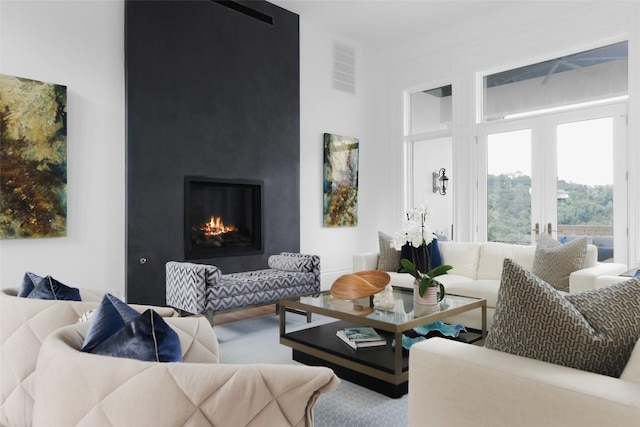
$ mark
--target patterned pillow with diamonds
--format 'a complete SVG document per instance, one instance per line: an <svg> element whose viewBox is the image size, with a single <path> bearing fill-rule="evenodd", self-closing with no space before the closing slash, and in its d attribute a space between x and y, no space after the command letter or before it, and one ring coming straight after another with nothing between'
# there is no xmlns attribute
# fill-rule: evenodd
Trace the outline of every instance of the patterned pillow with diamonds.
<svg viewBox="0 0 640 427"><path fill-rule="evenodd" d="M569 277L571 273L583 268L587 250L587 238L583 237L564 244L562 244L547 235L543 234L538 241L535 252L533 266L532 270L533 274L557 289L565 292L569 292Z"/></svg>
<svg viewBox="0 0 640 427"><path fill-rule="evenodd" d="M268 260L268 266L273 269L284 270L282 271L305 272L311 272L313 267L311 259L301 257L289 256L281 254L282 255L271 255Z"/></svg>
<svg viewBox="0 0 640 427"><path fill-rule="evenodd" d="M635 279L605 287L564 296L551 286L509 259L505 259L492 328L487 337L485 347L496 350L614 377L619 377L628 361L634 346L640 335L640 280Z"/></svg>

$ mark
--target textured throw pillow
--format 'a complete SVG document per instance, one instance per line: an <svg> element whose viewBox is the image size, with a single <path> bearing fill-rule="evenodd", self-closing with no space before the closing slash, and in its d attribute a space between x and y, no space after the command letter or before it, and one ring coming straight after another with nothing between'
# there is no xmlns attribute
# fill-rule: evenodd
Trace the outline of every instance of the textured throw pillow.
<svg viewBox="0 0 640 427"><path fill-rule="evenodd" d="M35 285L43 279L42 277L31 272L26 272L24 276L22 284L18 292L17 297L26 297L32 292L35 287Z"/></svg>
<svg viewBox="0 0 640 427"><path fill-rule="evenodd" d="M442 262L437 239L435 239L427 245L426 250L423 247L415 248L408 244L405 244L400 251L400 259L406 259L411 260L422 272L426 267L426 270L430 270L439 266L442 265ZM398 272L402 269L401 265L398 266Z"/></svg>
<svg viewBox="0 0 640 427"><path fill-rule="evenodd" d="M378 231L379 247L379 255L377 269L383 271L397 271L398 267L400 264L400 252L391 246L392 237L384 232Z"/></svg>
<svg viewBox="0 0 640 427"><path fill-rule="evenodd" d="M81 350L90 352L99 344L117 332L129 323L139 317L140 313L113 295L108 293L103 296L100 304L95 310L92 316L93 320L85 338Z"/></svg>
<svg viewBox="0 0 640 427"><path fill-rule="evenodd" d="M90 352L94 354L135 359L144 361L159 362L182 362L182 355L181 346L178 334L165 322L161 316L151 309L148 309L134 320L128 323L122 328L104 341L100 343Z"/></svg>
<svg viewBox="0 0 640 427"><path fill-rule="evenodd" d="M282 255L271 255L268 260L268 266L273 269L284 270L282 271L304 272L308 272L312 271L312 264L311 259L307 258L298 257L294 257L280 254Z"/></svg>
<svg viewBox="0 0 640 427"><path fill-rule="evenodd" d="M587 238L583 237L564 244L558 242L545 234L542 234L538 242L535 250L532 273L555 288L565 292L569 292L569 277L571 273L583 268L587 249Z"/></svg>
<svg viewBox="0 0 640 427"><path fill-rule="evenodd" d="M487 348L618 378L629 359L635 343L640 335L640 280L634 279L606 287L564 296L551 286L509 259L505 259L492 327L484 344Z"/></svg>
<svg viewBox="0 0 640 427"><path fill-rule="evenodd" d="M28 294L27 298L35 299L54 300L60 300L81 301L79 289L67 286L58 281L50 276L46 276L36 283L32 291Z"/></svg>

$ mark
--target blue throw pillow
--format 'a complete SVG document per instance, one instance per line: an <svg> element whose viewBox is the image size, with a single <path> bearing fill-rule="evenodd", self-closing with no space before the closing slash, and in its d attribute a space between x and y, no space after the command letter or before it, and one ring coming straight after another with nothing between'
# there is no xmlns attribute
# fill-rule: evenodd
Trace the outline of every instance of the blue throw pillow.
<svg viewBox="0 0 640 427"><path fill-rule="evenodd" d="M36 284L44 278L31 272L26 272L24 276L22 284L18 292L17 297L27 297L34 289Z"/></svg>
<svg viewBox="0 0 640 427"><path fill-rule="evenodd" d="M405 244L401 249L400 259L407 259L413 262L421 272L426 266L428 269L432 269L442 265L442 262L437 239L435 239L427 245L426 252L423 247L419 248L414 248L409 244ZM400 264L398 272L403 268ZM414 260L414 253L416 258Z"/></svg>
<svg viewBox="0 0 640 427"><path fill-rule="evenodd" d="M637 270L634 275L633 278L639 278L640 280L640 268L638 269Z"/></svg>
<svg viewBox="0 0 640 427"><path fill-rule="evenodd" d="M180 341L178 336L163 319L163 318L150 308L133 320L128 323L117 332L95 347L90 353L108 356L130 358L144 361L167 362L182 362L182 354Z"/></svg>
<svg viewBox="0 0 640 427"><path fill-rule="evenodd" d="M28 294L27 298L50 300L60 300L81 301L79 289L70 287L63 284L50 276L47 276L36 283L32 291Z"/></svg>
<svg viewBox="0 0 640 427"><path fill-rule="evenodd" d="M90 352L98 345L113 335L121 329L127 324L139 317L140 313L113 295L106 293L103 297L93 316L93 320L86 336L81 350Z"/></svg>

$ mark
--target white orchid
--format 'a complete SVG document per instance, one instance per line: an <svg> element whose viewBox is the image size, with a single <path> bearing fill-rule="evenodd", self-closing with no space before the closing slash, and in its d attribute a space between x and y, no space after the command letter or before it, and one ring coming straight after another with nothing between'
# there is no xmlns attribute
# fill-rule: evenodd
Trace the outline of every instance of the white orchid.
<svg viewBox="0 0 640 427"><path fill-rule="evenodd" d="M407 212L407 220L398 231L393 234L391 242L391 246L399 251L404 245L408 243L413 247L418 248L424 245L431 243L435 237L431 227L430 213L426 207L418 207Z"/></svg>

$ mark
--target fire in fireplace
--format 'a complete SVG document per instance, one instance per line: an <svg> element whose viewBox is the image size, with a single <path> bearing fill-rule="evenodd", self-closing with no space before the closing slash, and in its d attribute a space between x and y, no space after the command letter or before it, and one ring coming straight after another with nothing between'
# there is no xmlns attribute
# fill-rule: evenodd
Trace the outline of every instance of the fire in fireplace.
<svg viewBox="0 0 640 427"><path fill-rule="evenodd" d="M185 180L185 259L194 259L255 254L263 253L262 234L262 182L249 180L228 180L187 176Z"/></svg>

